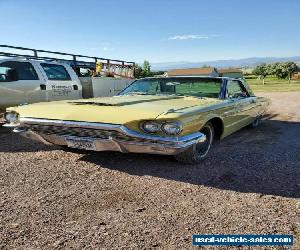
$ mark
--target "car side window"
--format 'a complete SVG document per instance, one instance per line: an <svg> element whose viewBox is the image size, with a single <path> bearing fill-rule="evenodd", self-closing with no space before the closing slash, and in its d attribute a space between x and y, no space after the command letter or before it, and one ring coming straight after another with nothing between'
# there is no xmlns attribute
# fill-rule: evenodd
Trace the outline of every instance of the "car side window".
<svg viewBox="0 0 300 250"><path fill-rule="evenodd" d="M229 80L227 84L227 97L229 98L233 98L248 97L248 94L246 90L242 88L241 83L240 85L239 81Z"/></svg>
<svg viewBox="0 0 300 250"><path fill-rule="evenodd" d="M17 75L17 80L37 80L39 79L37 74L34 68L31 63L27 62L25 62L7 61L0 64L0 82L8 82L12 80L8 79L12 71L15 71Z"/></svg>

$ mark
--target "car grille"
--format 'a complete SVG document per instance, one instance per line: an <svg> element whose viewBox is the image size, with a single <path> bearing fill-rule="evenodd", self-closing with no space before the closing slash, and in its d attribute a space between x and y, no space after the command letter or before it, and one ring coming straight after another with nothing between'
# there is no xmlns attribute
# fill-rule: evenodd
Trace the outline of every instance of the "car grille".
<svg viewBox="0 0 300 250"><path fill-rule="evenodd" d="M81 137L98 138L103 139L107 139L112 136L117 137L122 136L122 134L116 131L110 130L91 129L87 128L69 127L60 126L46 125L38 125L34 124L36 125L24 125L25 129L28 129L35 132L47 135L71 136Z"/></svg>
<svg viewBox="0 0 300 250"><path fill-rule="evenodd" d="M149 143L159 143L159 141L140 138L136 137L132 137L117 131L113 130L94 129L90 128L72 127L50 125L30 124L26 124L21 127L26 130L30 130L39 134L44 135L53 135L67 137L71 137L71 136L84 138L105 139L113 138L119 141L137 142L141 143L145 142ZM174 144L171 142L164 142L164 144Z"/></svg>

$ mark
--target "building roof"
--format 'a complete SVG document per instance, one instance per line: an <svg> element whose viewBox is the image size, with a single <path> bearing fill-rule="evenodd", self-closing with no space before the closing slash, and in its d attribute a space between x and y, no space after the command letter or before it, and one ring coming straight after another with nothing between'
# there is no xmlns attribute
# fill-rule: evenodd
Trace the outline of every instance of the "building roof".
<svg viewBox="0 0 300 250"><path fill-rule="evenodd" d="M214 72L216 69L212 67L208 67L206 68L194 68L180 69L176 69L168 71L168 76L188 75L208 75Z"/></svg>
<svg viewBox="0 0 300 250"><path fill-rule="evenodd" d="M242 71L240 69L236 68L220 68L222 69L218 69L218 72L222 74L223 73L242 73Z"/></svg>

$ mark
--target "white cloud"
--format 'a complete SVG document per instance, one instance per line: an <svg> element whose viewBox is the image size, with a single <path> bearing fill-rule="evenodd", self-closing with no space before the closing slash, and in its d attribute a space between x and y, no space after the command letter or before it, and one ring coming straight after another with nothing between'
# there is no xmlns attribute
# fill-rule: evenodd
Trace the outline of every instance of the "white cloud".
<svg viewBox="0 0 300 250"><path fill-rule="evenodd" d="M103 51L113 51L114 49L115 48L103 47Z"/></svg>
<svg viewBox="0 0 300 250"><path fill-rule="evenodd" d="M109 51L113 51L114 49L114 48L106 46L102 47L103 48L99 47L93 47L89 48L89 50L94 52L97 51L102 51L106 52Z"/></svg>
<svg viewBox="0 0 300 250"><path fill-rule="evenodd" d="M168 40L191 40L204 39L208 39L213 37L217 37L220 35L195 35L192 34L188 35L178 35L171 37L168 38Z"/></svg>

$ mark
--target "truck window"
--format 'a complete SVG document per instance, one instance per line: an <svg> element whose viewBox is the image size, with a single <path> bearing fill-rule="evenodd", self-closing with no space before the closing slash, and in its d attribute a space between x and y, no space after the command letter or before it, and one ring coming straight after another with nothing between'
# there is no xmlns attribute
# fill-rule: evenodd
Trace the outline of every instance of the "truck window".
<svg viewBox="0 0 300 250"><path fill-rule="evenodd" d="M0 65L0 82L4 82L8 81L7 78L7 73L10 68L6 67Z"/></svg>
<svg viewBox="0 0 300 250"><path fill-rule="evenodd" d="M20 62L12 61L8 61L6 62L0 63L0 82L4 82L8 81L6 78L8 71L14 69L16 70L18 76L18 80L39 80L38 76L36 72L31 63L27 62Z"/></svg>
<svg viewBox="0 0 300 250"><path fill-rule="evenodd" d="M64 66L60 65L53 64L41 63L41 65L45 72L49 80L71 80L71 78Z"/></svg>

